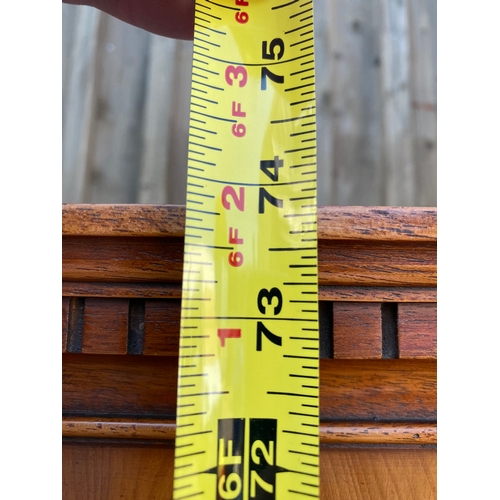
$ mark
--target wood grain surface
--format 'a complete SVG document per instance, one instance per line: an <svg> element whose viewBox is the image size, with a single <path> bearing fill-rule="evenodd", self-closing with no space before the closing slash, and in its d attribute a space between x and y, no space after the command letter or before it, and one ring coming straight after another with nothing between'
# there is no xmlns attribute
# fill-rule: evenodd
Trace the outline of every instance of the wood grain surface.
<svg viewBox="0 0 500 500"><path fill-rule="evenodd" d="M358 449L332 448L321 455L321 491L320 498L334 500L434 500L436 496L436 485L437 479L435 450L429 449L412 450L404 449Z"/></svg>
<svg viewBox="0 0 500 500"><path fill-rule="evenodd" d="M380 302L386 301L405 302L432 302L436 300L436 209L385 207L324 207L319 210L318 224L319 238L319 273L320 295L325 300ZM63 210L63 293L69 296L179 297L178 287L182 279L184 207L162 205L64 205Z"/></svg>
<svg viewBox="0 0 500 500"><path fill-rule="evenodd" d="M118 237L98 237L68 236L63 239L63 281L112 282L182 283L183 240L179 238L148 237L136 238L128 236ZM425 242L415 245L408 243L397 244L392 243L363 241L354 242L342 240L334 241L319 241L318 251L319 259L318 272L319 284L333 286L436 287L436 244Z"/></svg>
<svg viewBox="0 0 500 500"><path fill-rule="evenodd" d="M145 205L127 204L123 205L117 204L112 205L84 204L77 205L71 204L63 204L62 211L62 236L70 235L87 236L126 236L155 237L161 236L174 237L184 237L185 207L177 205Z"/></svg>
<svg viewBox="0 0 500 500"><path fill-rule="evenodd" d="M407 360L328 360L320 360L320 416L323 421L347 420L355 422L356 420L373 421L401 421L405 420L434 422L436 418L436 362L431 360L427 361Z"/></svg>
<svg viewBox="0 0 500 500"><path fill-rule="evenodd" d="M336 207L318 207L318 240L356 240L413 242L422 241L437 242L437 214L435 208L405 207L366 207L362 206ZM184 237L185 207L177 205L152 205L118 204L110 205L88 204L64 204L62 211L62 236L111 236L168 237Z"/></svg>
<svg viewBox="0 0 500 500"><path fill-rule="evenodd" d="M399 356L403 358L416 359L437 358L437 308L432 304L409 304L399 304L398 310L399 350Z"/></svg>
<svg viewBox="0 0 500 500"><path fill-rule="evenodd" d="M158 299L82 297L70 301L67 297L63 304L63 352L105 354L139 354L163 356L178 356L181 299ZM388 308L383 303L363 302L319 301L320 342L329 346L333 343L333 349L321 350L321 358L333 357L340 359L416 358L436 359L436 303L406 303ZM77 300L82 311L75 310L69 323L70 304ZM393 350L384 352L384 342L393 344ZM77 339L82 348L69 345L71 339ZM389 326L391 338L383 337Z"/></svg>
<svg viewBox="0 0 500 500"><path fill-rule="evenodd" d="M66 441L63 447L63 500L163 500L172 499L174 451L173 446L142 443L122 443L76 442ZM320 475L321 481L320 496L322 500L431 500L436 499L436 450L421 448L346 448L331 445L321 450Z"/></svg>
<svg viewBox="0 0 500 500"><path fill-rule="evenodd" d="M390 207L326 207L319 210L319 279L321 355L320 387L321 498L325 500L432 500L436 494L436 449L437 438L436 381L436 283L436 210ZM63 498L68 499L138 499L171 498L175 423L183 251L184 207L147 205L68 205L63 207L62 399L63 421Z"/></svg>
<svg viewBox="0 0 500 500"><path fill-rule="evenodd" d="M335 359L380 359L382 356L382 328L381 303L372 303L366 304L362 303L334 302L333 307L333 350Z"/></svg>
<svg viewBox="0 0 500 500"><path fill-rule="evenodd" d="M378 422L391 421L436 422L436 362L432 360L338 360L326 359L320 361L320 417L322 421L369 421ZM64 415L127 416L133 415L163 418L174 418L176 411L177 373L177 357L64 354L63 359L63 388L62 407Z"/></svg>
<svg viewBox="0 0 500 500"><path fill-rule="evenodd" d="M106 299L88 298L85 300L84 313L84 320L82 352L89 354L106 354L111 352L115 354L127 354L129 304L128 299Z"/></svg>
<svg viewBox="0 0 500 500"><path fill-rule="evenodd" d="M152 444L106 443L75 443L65 442L62 451L63 471L62 494L63 500L149 500L172 499L173 483L174 449L172 446L160 446Z"/></svg>
<svg viewBox="0 0 500 500"><path fill-rule="evenodd" d="M78 282L66 281L62 283L62 295L68 297L151 298L181 298L181 284L163 283L107 282ZM389 287L331 286L319 285L319 299L325 301L381 302L412 302L435 303L437 299L437 291L435 287Z"/></svg>
<svg viewBox="0 0 500 500"><path fill-rule="evenodd" d="M320 445L340 444L427 445L435 445L437 441L437 432L436 425L431 423L404 422L377 423L373 422L321 422L319 430ZM175 420L134 418L63 417L62 428L62 434L64 438L94 439L117 439L167 441L174 445L176 429Z"/></svg>
<svg viewBox="0 0 500 500"><path fill-rule="evenodd" d="M179 336L180 326L181 304L180 300L147 300L145 303L145 309L144 322L145 326L143 355L178 356L179 352Z"/></svg>

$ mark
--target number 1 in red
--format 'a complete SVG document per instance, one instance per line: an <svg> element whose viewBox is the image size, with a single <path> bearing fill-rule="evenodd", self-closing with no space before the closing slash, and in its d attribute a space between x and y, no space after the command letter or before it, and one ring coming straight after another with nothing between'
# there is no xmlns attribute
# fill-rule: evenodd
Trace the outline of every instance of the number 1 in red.
<svg viewBox="0 0 500 500"><path fill-rule="evenodd" d="M225 343L226 339L231 338L241 338L241 329L219 328L217 331L217 336L219 337L220 341L221 347L225 347Z"/></svg>

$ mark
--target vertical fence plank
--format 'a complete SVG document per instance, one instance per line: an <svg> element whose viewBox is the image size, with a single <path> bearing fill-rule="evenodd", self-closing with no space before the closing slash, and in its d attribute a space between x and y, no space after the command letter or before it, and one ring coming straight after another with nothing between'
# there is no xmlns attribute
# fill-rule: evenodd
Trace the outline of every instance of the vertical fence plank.
<svg viewBox="0 0 500 500"><path fill-rule="evenodd" d="M145 113L142 131L142 142L143 146L138 199L138 203L164 203L168 198L168 154L170 145L168 141L169 131L169 117L171 104L176 95L174 84L174 73L172 69L174 64L176 44L175 40L153 35L150 43L148 67L146 76L147 82L145 101Z"/></svg>
<svg viewBox="0 0 500 500"><path fill-rule="evenodd" d="M382 120L379 89L380 79L379 6L374 0L355 0L347 2L339 0L328 0L333 4L332 13L334 20L334 32L331 88L334 96L332 120L334 132L332 166L334 175L333 198L330 203L338 205L372 205L381 204L382 180L382 167L380 149L380 124Z"/></svg>
<svg viewBox="0 0 500 500"><path fill-rule="evenodd" d="M93 126L93 117L92 112L94 105L95 94L94 90L96 78L95 72L98 43L97 31L103 14L94 9L86 8L72 8L75 6L63 5L63 23L64 27L62 45L63 49L62 58L63 93L62 122L62 164L63 170L62 181L62 201L76 203L84 201L84 193L87 176L87 158L90 153L90 132Z"/></svg>
<svg viewBox="0 0 500 500"><path fill-rule="evenodd" d="M385 186L384 205L414 205L415 195L415 172L412 153L412 129L409 81L410 76L409 53L408 0L388 0L383 2L383 42L382 61L384 114L383 123L383 152L385 167Z"/></svg>
<svg viewBox="0 0 500 500"><path fill-rule="evenodd" d="M176 41L174 72L174 83L175 93L172 100L169 121L169 141L168 196L169 203L178 204L186 204L186 191L188 156L189 112L191 86L192 42Z"/></svg>
<svg viewBox="0 0 500 500"><path fill-rule="evenodd" d="M436 175L437 153L436 137L437 133L436 115L437 109L437 84L436 65L437 42L436 38L437 8L435 0L410 0L410 14L411 92L413 123L413 145L415 172L415 205L432 206L437 205L437 179Z"/></svg>
<svg viewBox="0 0 500 500"><path fill-rule="evenodd" d="M332 12L333 2L318 1L314 3L315 43L315 76L317 128L316 132L317 144L317 180L317 197L319 205L330 205L334 203L333 195L334 183L333 157L334 151L333 147L334 95L332 83L336 78L333 70L334 54L334 47L335 19Z"/></svg>
<svg viewBox="0 0 500 500"><path fill-rule="evenodd" d="M147 54L150 35L146 32L126 24L110 16L104 16L99 32L99 46L97 62L97 75L95 105L89 156L89 179L84 200L91 203L134 203L137 199L139 167L142 150L141 135Z"/></svg>

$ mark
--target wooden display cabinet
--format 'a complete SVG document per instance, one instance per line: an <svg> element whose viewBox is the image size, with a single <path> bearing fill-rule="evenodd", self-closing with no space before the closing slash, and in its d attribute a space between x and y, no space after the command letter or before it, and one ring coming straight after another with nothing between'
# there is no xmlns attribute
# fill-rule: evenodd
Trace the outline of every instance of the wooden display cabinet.
<svg viewBox="0 0 500 500"><path fill-rule="evenodd" d="M436 498L436 209L427 208L365 207L320 207L318 219L319 256L320 348L320 483L322 500L430 500ZM63 297L62 301L63 401L63 499L68 500L147 500L172 498L177 372L183 252L184 208L179 206L125 205L63 205Z"/></svg>

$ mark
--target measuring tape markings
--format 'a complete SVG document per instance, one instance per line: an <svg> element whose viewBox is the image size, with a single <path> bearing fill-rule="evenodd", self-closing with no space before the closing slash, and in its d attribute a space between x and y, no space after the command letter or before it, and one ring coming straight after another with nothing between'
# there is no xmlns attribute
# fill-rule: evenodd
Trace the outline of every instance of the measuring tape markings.
<svg viewBox="0 0 500 500"><path fill-rule="evenodd" d="M186 212L186 225L178 389L176 453L174 476L174 498L263 498L318 497L319 442L318 438L319 394L317 283L314 56L312 21L312 2L257 2L238 0L227 4L198 0L196 6Z"/></svg>

